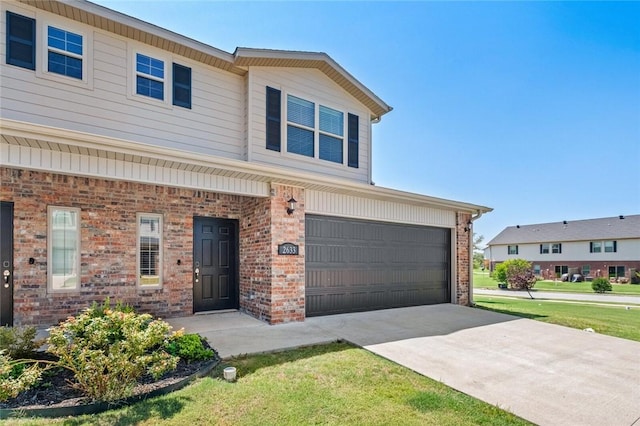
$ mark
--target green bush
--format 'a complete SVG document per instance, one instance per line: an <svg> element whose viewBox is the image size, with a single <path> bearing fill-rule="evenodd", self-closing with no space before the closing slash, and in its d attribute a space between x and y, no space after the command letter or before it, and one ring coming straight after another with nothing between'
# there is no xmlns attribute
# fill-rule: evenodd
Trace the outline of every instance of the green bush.
<svg viewBox="0 0 640 426"><path fill-rule="evenodd" d="M71 317L57 326L50 329L47 351L59 358L58 365L71 370L75 377L74 387L78 388L90 398L97 401L113 401L130 396L139 378L148 373L155 378L176 368L178 358L167 353L163 348L172 337L171 328L166 322L152 319L149 314L137 314L122 306L111 309L107 300L103 305L94 304L77 317Z"/></svg>
<svg viewBox="0 0 640 426"><path fill-rule="evenodd" d="M172 355L177 356L188 362L210 359L214 356L213 350L206 348L203 344L202 338L196 334L185 334L183 335L179 335L170 340L166 347L166 351Z"/></svg>
<svg viewBox="0 0 640 426"><path fill-rule="evenodd" d="M9 357L15 359L32 357L39 347L43 344L44 340L37 340L36 337L37 332L35 327L4 327L0 327L0 351L4 351L4 354Z"/></svg>
<svg viewBox="0 0 640 426"><path fill-rule="evenodd" d="M530 289L535 285L536 279L532 270L531 263L523 259L510 259L496 265L493 272L493 278L500 283L508 283L511 288L518 289Z"/></svg>
<svg viewBox="0 0 640 426"><path fill-rule="evenodd" d="M492 276L498 283L506 283L507 281L507 266L506 262L502 262L502 263L497 264L494 269Z"/></svg>
<svg viewBox="0 0 640 426"><path fill-rule="evenodd" d="M605 278L599 277L601 278L595 278L592 282L592 289L597 293L604 293L607 291L612 291L612 286L609 281Z"/></svg>
<svg viewBox="0 0 640 426"><path fill-rule="evenodd" d="M4 401L11 398L15 398L18 394L36 385L40 380L43 371L40 367L37 362L28 362L24 360L12 360L4 351L0 351L0 401Z"/></svg>

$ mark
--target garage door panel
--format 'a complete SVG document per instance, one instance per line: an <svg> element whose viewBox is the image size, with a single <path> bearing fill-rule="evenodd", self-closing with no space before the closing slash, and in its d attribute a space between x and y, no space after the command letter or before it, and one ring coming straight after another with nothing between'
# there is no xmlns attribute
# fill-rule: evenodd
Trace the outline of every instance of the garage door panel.
<svg viewBox="0 0 640 426"><path fill-rule="evenodd" d="M437 303L448 303L450 299L450 229L376 222L359 220L308 215L306 222L306 276L307 298L306 303L308 316Z"/></svg>

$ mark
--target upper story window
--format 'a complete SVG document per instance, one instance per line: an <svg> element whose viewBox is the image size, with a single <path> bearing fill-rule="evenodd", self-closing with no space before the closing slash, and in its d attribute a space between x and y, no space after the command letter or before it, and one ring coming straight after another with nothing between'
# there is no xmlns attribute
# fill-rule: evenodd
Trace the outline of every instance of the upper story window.
<svg viewBox="0 0 640 426"><path fill-rule="evenodd" d="M508 254L511 255L518 255L518 245L508 245Z"/></svg>
<svg viewBox="0 0 640 426"><path fill-rule="evenodd" d="M549 254L550 252L550 245L547 243L543 243L545 244L540 244L540 254Z"/></svg>
<svg viewBox="0 0 640 426"><path fill-rule="evenodd" d="M36 45L35 36L36 32L35 23L35 19L30 18L7 11L6 14L6 63L35 71L36 61Z"/></svg>
<svg viewBox="0 0 640 426"><path fill-rule="evenodd" d="M68 31L52 26L47 26L47 47L48 51L47 58L47 68L49 72L58 74L77 79L82 80L83 76L83 39L82 35Z"/></svg>
<svg viewBox="0 0 640 426"><path fill-rule="evenodd" d="M146 96L160 100L164 100L164 84L165 76L164 61L145 55L138 53L136 55L136 93L140 95Z"/></svg>
<svg viewBox="0 0 640 426"><path fill-rule="evenodd" d="M590 242L590 253L601 253L602 251L602 243L598 241L592 241L594 242Z"/></svg>
<svg viewBox="0 0 640 426"><path fill-rule="evenodd" d="M287 152L340 164L346 163L350 167L359 168L359 116L348 113L345 121L345 112L291 95L287 95L286 102L286 146ZM266 148L275 151L281 151L281 91L267 86L266 91ZM347 143L345 147L345 133Z"/></svg>
<svg viewBox="0 0 640 426"><path fill-rule="evenodd" d="M605 241L604 244L604 251L607 253L613 253L617 252L617 241Z"/></svg>
<svg viewBox="0 0 640 426"><path fill-rule="evenodd" d="M551 252L555 254L559 254L562 253L562 244L560 243L555 243L551 245Z"/></svg>

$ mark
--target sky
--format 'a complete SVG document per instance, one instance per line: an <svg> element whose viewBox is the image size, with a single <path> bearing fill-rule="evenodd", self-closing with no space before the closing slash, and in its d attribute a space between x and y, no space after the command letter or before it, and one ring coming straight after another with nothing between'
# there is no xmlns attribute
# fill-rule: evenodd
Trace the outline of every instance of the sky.
<svg viewBox="0 0 640 426"><path fill-rule="evenodd" d="M239 47L325 52L394 109L373 126L373 180L375 185L494 208L475 222L474 232L487 242L508 226L640 214L640 2L394 2L377 1L267 2L184 0L93 0L99 4L231 53Z"/></svg>

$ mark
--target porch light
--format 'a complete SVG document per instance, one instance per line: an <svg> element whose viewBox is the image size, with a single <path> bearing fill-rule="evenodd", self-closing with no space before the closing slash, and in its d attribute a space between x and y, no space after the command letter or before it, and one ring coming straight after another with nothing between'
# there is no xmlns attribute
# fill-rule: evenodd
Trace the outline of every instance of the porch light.
<svg viewBox="0 0 640 426"><path fill-rule="evenodd" d="M292 197L288 200L288 203L287 214L291 215L294 213L296 206L297 201Z"/></svg>

